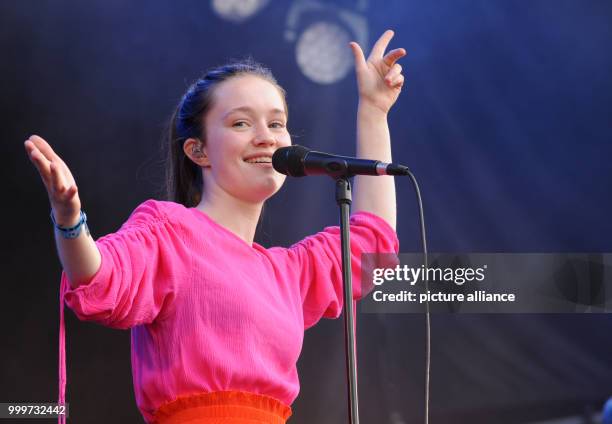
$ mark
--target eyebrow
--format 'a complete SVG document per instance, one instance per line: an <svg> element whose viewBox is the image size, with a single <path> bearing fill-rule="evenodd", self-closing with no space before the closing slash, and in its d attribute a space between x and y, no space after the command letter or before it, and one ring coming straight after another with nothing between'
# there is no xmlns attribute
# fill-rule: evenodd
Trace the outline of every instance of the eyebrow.
<svg viewBox="0 0 612 424"><path fill-rule="evenodd" d="M255 110L248 106L242 106L240 107L234 108L227 112L224 116L224 118L236 112L252 112ZM273 108L268 111L274 114L281 114L286 115L286 113L283 109Z"/></svg>

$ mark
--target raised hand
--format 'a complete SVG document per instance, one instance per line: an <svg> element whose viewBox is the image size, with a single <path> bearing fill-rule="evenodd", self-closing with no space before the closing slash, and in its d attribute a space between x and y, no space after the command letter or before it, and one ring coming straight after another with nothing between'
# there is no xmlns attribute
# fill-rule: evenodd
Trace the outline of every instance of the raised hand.
<svg viewBox="0 0 612 424"><path fill-rule="evenodd" d="M46 188L56 222L61 226L70 226L74 225L78 222L81 204L78 194L78 189L72 174L62 159L56 154L48 143L41 137L34 135L25 141L24 145L30 159L37 169Z"/></svg>
<svg viewBox="0 0 612 424"><path fill-rule="evenodd" d="M387 30L376 42L366 61L363 51L357 42L351 42L350 45L354 56L360 102L364 102L379 109L386 114L397 99L404 82L404 77L402 73L402 66L396 62L402 57L406 55L405 49L401 48L392 50L385 54L385 51L394 35L393 30Z"/></svg>

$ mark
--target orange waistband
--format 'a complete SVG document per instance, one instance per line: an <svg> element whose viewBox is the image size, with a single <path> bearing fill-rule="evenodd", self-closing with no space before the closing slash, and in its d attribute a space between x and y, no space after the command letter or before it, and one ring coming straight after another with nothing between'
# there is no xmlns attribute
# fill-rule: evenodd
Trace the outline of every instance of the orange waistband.
<svg viewBox="0 0 612 424"><path fill-rule="evenodd" d="M220 391L218 392L205 393L182 397L162 405L154 414L154 424L278 424L285 424L292 412L290 407L275 399L264 395L238 391Z"/></svg>

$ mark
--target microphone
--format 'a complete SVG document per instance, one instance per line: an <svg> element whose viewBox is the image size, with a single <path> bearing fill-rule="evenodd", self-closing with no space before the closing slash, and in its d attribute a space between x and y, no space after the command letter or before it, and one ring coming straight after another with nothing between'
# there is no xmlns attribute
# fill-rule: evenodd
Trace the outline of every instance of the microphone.
<svg viewBox="0 0 612 424"><path fill-rule="evenodd" d="M297 177L301 177L309 175L328 175L334 178L349 177L356 175L370 175L374 176L387 175L396 175L398 176L409 175L409 169L405 166L373 160L362 159L336 155L314 151L299 145L293 145L286 147L280 148L275 151L272 158L272 165L277 172L290 176Z"/></svg>

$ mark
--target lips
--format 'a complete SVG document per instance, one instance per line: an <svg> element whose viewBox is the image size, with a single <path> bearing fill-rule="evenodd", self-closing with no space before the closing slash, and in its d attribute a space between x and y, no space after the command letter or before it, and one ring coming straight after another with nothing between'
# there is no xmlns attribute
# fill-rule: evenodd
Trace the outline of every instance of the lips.
<svg viewBox="0 0 612 424"><path fill-rule="evenodd" d="M254 164L266 165L270 166L272 162L272 158L273 152L259 152L248 155L243 159L245 163Z"/></svg>
<svg viewBox="0 0 612 424"><path fill-rule="evenodd" d="M258 157L254 157L246 159L244 159L245 162L250 163L262 163L271 164L272 162L272 158L269 156L260 156Z"/></svg>

